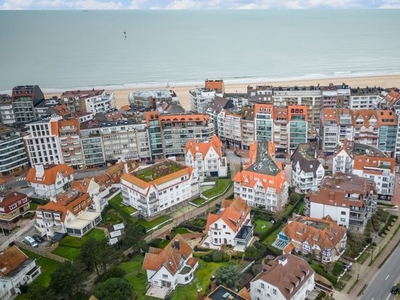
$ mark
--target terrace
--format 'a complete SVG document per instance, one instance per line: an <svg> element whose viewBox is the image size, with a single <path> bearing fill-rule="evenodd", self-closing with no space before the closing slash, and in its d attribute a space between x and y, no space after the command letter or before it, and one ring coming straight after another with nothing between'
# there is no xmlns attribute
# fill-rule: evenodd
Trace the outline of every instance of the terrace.
<svg viewBox="0 0 400 300"><path fill-rule="evenodd" d="M178 171L183 169L185 166L184 166L172 161L165 161L133 173L134 176L146 182L150 182L162 177L172 174Z"/></svg>

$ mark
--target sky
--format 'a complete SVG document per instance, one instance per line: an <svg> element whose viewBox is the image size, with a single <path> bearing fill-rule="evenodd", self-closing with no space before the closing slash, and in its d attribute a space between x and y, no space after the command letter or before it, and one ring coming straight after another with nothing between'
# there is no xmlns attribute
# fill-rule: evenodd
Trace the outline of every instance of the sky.
<svg viewBox="0 0 400 300"><path fill-rule="evenodd" d="M107 10L116 9L141 9L145 10L152 9L331 9L340 9L363 8L368 9L372 8L387 9L400 9L400 0L0 0L0 10L60 10L64 9L75 10L99 10L103 9Z"/></svg>

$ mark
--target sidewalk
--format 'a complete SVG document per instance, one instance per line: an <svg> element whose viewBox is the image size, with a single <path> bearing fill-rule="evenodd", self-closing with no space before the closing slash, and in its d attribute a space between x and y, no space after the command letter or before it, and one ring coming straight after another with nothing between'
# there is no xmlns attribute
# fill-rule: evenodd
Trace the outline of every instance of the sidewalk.
<svg viewBox="0 0 400 300"><path fill-rule="evenodd" d="M391 251L395 248L400 238L399 231L395 237L392 236L400 225L400 216L394 224L390 229L387 235L378 242L373 253L374 257L379 253L381 249L385 248L379 256L373 263L370 267L369 265L371 261L371 255L366 259L363 264L353 263L352 272L352 277L341 292L335 290L333 298L337 300L358 299L362 296L361 291L363 290L364 286L369 284L372 280L379 269L379 267L384 261L386 257L390 255ZM356 281L358 276L359 282L354 286L353 285ZM350 293L348 292L352 287L354 287Z"/></svg>

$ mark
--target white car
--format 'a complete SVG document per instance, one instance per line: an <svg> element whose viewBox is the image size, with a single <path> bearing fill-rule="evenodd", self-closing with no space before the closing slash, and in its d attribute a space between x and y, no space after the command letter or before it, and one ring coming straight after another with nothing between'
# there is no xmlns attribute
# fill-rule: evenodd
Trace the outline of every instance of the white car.
<svg viewBox="0 0 400 300"><path fill-rule="evenodd" d="M23 240L23 244L24 243L32 247L38 247L38 245L36 241L31 237L30 236L26 236Z"/></svg>

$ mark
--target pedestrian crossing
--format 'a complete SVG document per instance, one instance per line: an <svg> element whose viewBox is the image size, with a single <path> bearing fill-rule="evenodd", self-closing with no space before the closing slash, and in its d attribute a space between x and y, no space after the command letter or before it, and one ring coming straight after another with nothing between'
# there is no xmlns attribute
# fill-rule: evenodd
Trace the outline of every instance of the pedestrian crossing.
<svg viewBox="0 0 400 300"><path fill-rule="evenodd" d="M21 177L17 179L15 180L17 181L23 181L27 178L25 177Z"/></svg>

